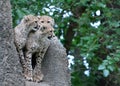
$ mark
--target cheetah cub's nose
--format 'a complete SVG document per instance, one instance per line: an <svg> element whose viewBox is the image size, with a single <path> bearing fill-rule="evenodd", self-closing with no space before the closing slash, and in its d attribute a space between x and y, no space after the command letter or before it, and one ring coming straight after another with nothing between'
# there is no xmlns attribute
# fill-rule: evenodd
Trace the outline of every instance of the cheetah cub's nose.
<svg viewBox="0 0 120 86"><path fill-rule="evenodd" d="M54 32L52 30L49 32Z"/></svg>
<svg viewBox="0 0 120 86"><path fill-rule="evenodd" d="M52 38L52 34L51 36L48 36L48 39L51 39Z"/></svg>

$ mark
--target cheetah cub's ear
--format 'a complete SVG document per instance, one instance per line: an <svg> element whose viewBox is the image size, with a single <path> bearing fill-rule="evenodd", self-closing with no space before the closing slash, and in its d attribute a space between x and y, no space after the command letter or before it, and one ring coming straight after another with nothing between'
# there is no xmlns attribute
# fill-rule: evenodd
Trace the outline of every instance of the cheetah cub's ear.
<svg viewBox="0 0 120 86"><path fill-rule="evenodd" d="M51 25L54 26L55 22L53 18L52 21Z"/></svg>
<svg viewBox="0 0 120 86"><path fill-rule="evenodd" d="M37 16L40 21L41 16Z"/></svg>
<svg viewBox="0 0 120 86"><path fill-rule="evenodd" d="M36 16L29 14L31 15L28 15L24 16L24 17L21 22L25 23L29 21L35 17Z"/></svg>

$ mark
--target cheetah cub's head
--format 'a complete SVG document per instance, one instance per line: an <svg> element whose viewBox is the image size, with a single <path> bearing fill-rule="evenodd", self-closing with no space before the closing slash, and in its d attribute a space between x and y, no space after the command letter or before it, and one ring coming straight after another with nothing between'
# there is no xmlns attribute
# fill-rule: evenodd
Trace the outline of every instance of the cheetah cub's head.
<svg viewBox="0 0 120 86"><path fill-rule="evenodd" d="M49 16L43 15L45 16L36 16L38 17L41 24L48 24L52 26L54 26L54 19Z"/></svg>
<svg viewBox="0 0 120 86"><path fill-rule="evenodd" d="M39 18L33 15L27 15L26 17L25 15L21 22L22 23L25 25L26 29L31 29L29 30L37 31L39 29L38 24L38 22Z"/></svg>
<svg viewBox="0 0 120 86"><path fill-rule="evenodd" d="M47 24L40 24L41 27L40 28L41 34L48 38L49 39L50 39L55 36L54 31L54 29L51 25Z"/></svg>

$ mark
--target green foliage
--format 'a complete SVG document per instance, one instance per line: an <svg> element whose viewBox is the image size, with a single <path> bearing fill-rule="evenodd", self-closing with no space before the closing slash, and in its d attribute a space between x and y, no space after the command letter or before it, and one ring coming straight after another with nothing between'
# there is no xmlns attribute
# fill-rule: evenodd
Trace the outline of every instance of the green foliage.
<svg viewBox="0 0 120 86"><path fill-rule="evenodd" d="M75 56L74 63L75 64L71 66L71 78L72 86L120 86L120 81L119 77L120 73L120 44L120 1L118 0L66 0L28 0L11 0L12 7L13 25L16 26L24 15L30 14L39 15L48 15L52 16L55 20L56 24L55 26L56 30L56 34L61 40L63 44L65 44L66 38L65 36L70 28L71 21L75 23L75 28L73 28L74 36L72 39L72 44L71 44L69 52L73 55ZM96 26L93 26L96 22L100 22L100 25ZM85 74L86 69L87 70L89 71L89 76L85 75ZM90 65L86 66L85 65L84 61L85 61ZM97 11L101 11L99 15L96 14ZM102 84L103 82L104 80L104 84ZM63 38L60 37L62 36ZM78 49L77 51L75 50Z"/></svg>
<svg viewBox="0 0 120 86"><path fill-rule="evenodd" d="M23 17L24 16L30 14L36 15L43 14L41 15L46 14L47 14L49 13L45 10L44 9L45 6L47 9L48 5L47 5L49 2L49 0L48 1L42 0L43 1L35 0L29 0L31 1L25 0L11 0L12 8L13 23L14 28L15 27ZM45 3L47 4L44 4Z"/></svg>

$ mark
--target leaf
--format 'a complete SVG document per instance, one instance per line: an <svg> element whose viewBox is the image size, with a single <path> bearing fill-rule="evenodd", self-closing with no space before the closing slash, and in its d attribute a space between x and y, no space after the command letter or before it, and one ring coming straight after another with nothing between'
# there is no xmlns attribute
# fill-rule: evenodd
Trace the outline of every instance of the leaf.
<svg viewBox="0 0 120 86"><path fill-rule="evenodd" d="M116 21L112 22L110 22L111 26L114 27L119 27L120 26L120 22Z"/></svg>
<svg viewBox="0 0 120 86"><path fill-rule="evenodd" d="M73 0L67 0L68 4L69 3Z"/></svg>
<svg viewBox="0 0 120 86"><path fill-rule="evenodd" d="M16 11L18 16L20 17L18 18L22 18L24 14L21 10L17 9L17 11Z"/></svg>
<svg viewBox="0 0 120 86"><path fill-rule="evenodd" d="M106 7L106 5L102 3L98 3L98 6L104 8Z"/></svg>
<svg viewBox="0 0 120 86"><path fill-rule="evenodd" d="M104 77L106 77L110 74L109 70L105 69L104 71L103 69L103 73Z"/></svg>
<svg viewBox="0 0 120 86"><path fill-rule="evenodd" d="M120 58L120 55L117 55L116 53L116 57L113 59L118 62L119 60L120 62L119 56Z"/></svg>
<svg viewBox="0 0 120 86"><path fill-rule="evenodd" d="M110 64L107 68L111 71L114 71L115 67L114 66L110 66Z"/></svg>
<svg viewBox="0 0 120 86"><path fill-rule="evenodd" d="M104 70L105 69L105 65L99 65L98 70Z"/></svg>
<svg viewBox="0 0 120 86"><path fill-rule="evenodd" d="M103 65L108 65L108 62L110 61L106 60L103 60Z"/></svg>

